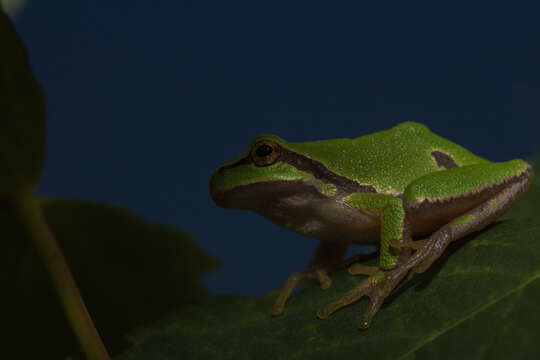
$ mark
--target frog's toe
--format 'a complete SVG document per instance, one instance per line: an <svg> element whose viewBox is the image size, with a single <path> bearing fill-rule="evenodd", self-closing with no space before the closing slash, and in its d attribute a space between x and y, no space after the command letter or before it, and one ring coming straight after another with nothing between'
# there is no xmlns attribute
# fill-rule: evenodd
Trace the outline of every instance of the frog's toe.
<svg viewBox="0 0 540 360"><path fill-rule="evenodd" d="M327 270L323 268L319 268L315 270L315 271L317 278L320 284L321 289L324 290L328 289L331 285L332 283L332 279L331 279Z"/></svg>
<svg viewBox="0 0 540 360"><path fill-rule="evenodd" d="M272 313L271 314L273 317L278 316L282 314L284 310L284 304L282 305L281 306L276 303L272 309Z"/></svg>
<svg viewBox="0 0 540 360"><path fill-rule="evenodd" d="M277 316L283 313L286 301L289 297L294 289L298 286L302 285L305 281L309 274L308 274L307 270L303 270L291 274L287 280L283 285L279 291L276 301L272 310L272 316Z"/></svg>
<svg viewBox="0 0 540 360"><path fill-rule="evenodd" d="M380 270L366 279L344 296L337 300L319 308L317 312L317 317L321 319L327 318L334 312L348 305L357 301L365 296L369 297L369 303L366 310L360 319L358 325L359 329L367 329L371 324L373 318L384 302L384 301L401 279L407 274L408 269L404 267L398 267L391 270Z"/></svg>
<svg viewBox="0 0 540 360"><path fill-rule="evenodd" d="M360 330L365 330L369 328L372 322L373 318L383 304L384 300L388 294L384 294L384 296L374 296L370 297L370 301L367 308L364 313L360 318L357 325Z"/></svg>
<svg viewBox="0 0 540 360"><path fill-rule="evenodd" d="M370 276L373 275L378 272L380 268L377 266L369 266L358 263L355 263L348 267L348 273L351 275L366 275Z"/></svg>
<svg viewBox="0 0 540 360"><path fill-rule="evenodd" d="M272 311L272 316L277 316L283 313L286 301L290 296L295 288L300 286L312 284L318 282L322 290L328 289L332 283L328 270L322 267L313 267L296 272L291 275L279 290L277 298Z"/></svg>
<svg viewBox="0 0 540 360"><path fill-rule="evenodd" d="M341 298L330 303L325 305L318 309L316 314L318 318L323 319L327 318L333 313L338 310L348 305L357 301L364 296L369 296L371 290L374 285L373 276L367 279L366 279L358 286Z"/></svg>

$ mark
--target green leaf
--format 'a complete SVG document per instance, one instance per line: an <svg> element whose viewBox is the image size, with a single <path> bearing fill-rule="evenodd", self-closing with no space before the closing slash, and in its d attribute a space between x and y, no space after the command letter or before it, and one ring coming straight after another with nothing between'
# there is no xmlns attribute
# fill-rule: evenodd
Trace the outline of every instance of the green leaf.
<svg viewBox="0 0 540 360"><path fill-rule="evenodd" d="M332 287L325 291L315 288L309 288L294 295L287 304L284 315L273 319L270 314L274 298L217 297L205 305L181 309L153 326L139 329L130 336L133 348L117 358L118 360L157 359L346 359L432 359L487 358L491 359L526 358L540 358L538 339L540 332L540 225L537 219L525 220L511 220L497 223L480 233L453 243L435 265L424 274L411 275L396 289L376 316L370 329L363 331L356 330L357 321L367 306L365 299L339 311L326 320L318 320L314 314L318 307L339 297L360 282L364 277L352 277L343 272L335 275Z"/></svg>
<svg viewBox="0 0 540 360"><path fill-rule="evenodd" d="M216 260L202 252L190 236L168 227L146 223L132 213L117 207L87 202L43 198L41 202L46 219L65 254L90 313L109 351L114 355L127 345L122 343L123 335L129 330L146 322L158 319L167 312L183 304L199 304L207 296L200 282L200 275L216 268ZM10 209L5 205L0 207L0 225L4 241L3 258L0 268L0 281L4 284L0 301L0 332L7 331L0 338L9 340L10 348L0 347L0 358L19 359L61 359L69 355L75 360L79 347L65 318L48 276L38 254ZM4 355L10 349L15 352L19 351L19 357Z"/></svg>
<svg viewBox="0 0 540 360"><path fill-rule="evenodd" d="M32 188L37 185L42 171L45 135L45 108L43 95L40 86L30 70L28 59L23 45L8 17L0 7L0 150L0 195L5 195L21 187Z"/></svg>
<svg viewBox="0 0 540 360"><path fill-rule="evenodd" d="M536 175L530 188L528 192L523 199L518 202L505 216L505 218L530 217L539 218L540 190L540 160L534 160L529 162L533 165L534 171Z"/></svg>

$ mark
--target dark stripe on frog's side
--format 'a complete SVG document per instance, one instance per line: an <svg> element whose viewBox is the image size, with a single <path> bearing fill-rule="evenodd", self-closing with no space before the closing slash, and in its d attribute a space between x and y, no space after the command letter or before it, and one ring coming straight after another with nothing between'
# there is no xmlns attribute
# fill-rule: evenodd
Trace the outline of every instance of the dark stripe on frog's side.
<svg viewBox="0 0 540 360"><path fill-rule="evenodd" d="M318 180L335 185L338 189L338 193L341 195L352 193L377 193L376 188L370 185L363 185L333 172L327 169L322 163L282 147L280 149L280 155L277 160L288 164L301 171L307 172L311 174ZM227 169L242 165L245 165L253 163L252 156L248 155L232 164L221 167L218 171L220 173Z"/></svg>
<svg viewBox="0 0 540 360"><path fill-rule="evenodd" d="M377 193L376 188L370 185L363 185L335 173L331 171L319 162L284 148L281 148L281 154L279 160L280 161L290 164L299 170L307 172L311 174L316 178L326 183L330 183L336 185L338 189L346 193Z"/></svg>
<svg viewBox="0 0 540 360"><path fill-rule="evenodd" d="M458 167L458 166L454 159L449 155L443 152L438 150L435 150L431 152L431 157L435 160L436 164L439 168L448 170L449 169L453 168Z"/></svg>

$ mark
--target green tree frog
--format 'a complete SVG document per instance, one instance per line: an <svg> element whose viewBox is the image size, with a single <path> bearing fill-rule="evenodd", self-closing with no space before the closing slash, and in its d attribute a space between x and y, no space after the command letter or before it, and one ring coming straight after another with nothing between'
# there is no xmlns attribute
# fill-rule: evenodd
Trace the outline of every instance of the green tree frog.
<svg viewBox="0 0 540 360"><path fill-rule="evenodd" d="M443 252L450 242L483 228L505 213L526 193L532 181L534 171L528 163L519 159L499 163L488 161L473 154L464 148L431 132L425 125L406 121L388 130L352 139L347 138L298 143L291 143L273 135L263 135L253 140L246 153L226 163L213 172L210 182L211 195L216 204L226 208L238 208L251 210L288 229L321 241L308 268L292 274L280 289L272 312L274 316L283 313L286 300L297 286L315 282L326 290L331 284L331 273L350 265L349 273L369 275L364 281L341 298L318 309L318 318L326 318L335 311L365 296L369 297L369 304L357 327L367 329L387 296L410 270L420 273L426 270ZM351 264L344 260L348 244L378 243L380 252L378 266L368 266L357 263Z"/></svg>

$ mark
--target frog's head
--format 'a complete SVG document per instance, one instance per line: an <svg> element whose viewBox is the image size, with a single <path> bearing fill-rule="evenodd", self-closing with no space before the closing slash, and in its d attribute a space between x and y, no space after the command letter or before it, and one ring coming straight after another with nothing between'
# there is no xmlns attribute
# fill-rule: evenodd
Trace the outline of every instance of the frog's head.
<svg viewBox="0 0 540 360"><path fill-rule="evenodd" d="M214 171L210 180L210 190L212 198L216 204L224 207L249 209L257 211L264 207L266 202L279 197L291 196L298 192L298 186L302 186L300 180L305 178L306 174L290 164L287 160L290 152L286 147L287 143L282 139L273 135L262 135L253 140L246 153L226 163Z"/></svg>

